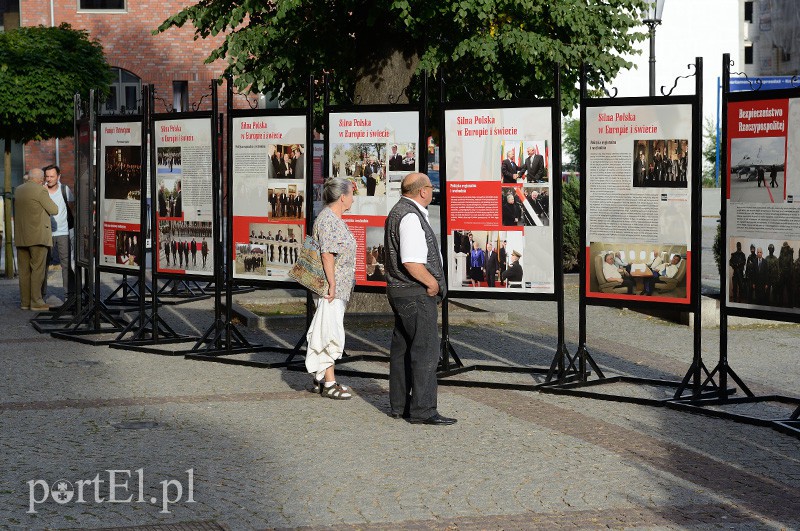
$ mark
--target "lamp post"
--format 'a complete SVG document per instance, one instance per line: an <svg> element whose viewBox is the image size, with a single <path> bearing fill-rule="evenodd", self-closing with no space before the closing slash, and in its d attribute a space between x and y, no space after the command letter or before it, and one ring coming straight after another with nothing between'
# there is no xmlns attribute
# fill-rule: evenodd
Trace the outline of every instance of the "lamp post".
<svg viewBox="0 0 800 531"><path fill-rule="evenodd" d="M647 0L648 6L645 12L647 17L642 22L649 27L650 41L649 74L649 96L655 96L655 42L656 26L660 25L664 6L665 0Z"/></svg>

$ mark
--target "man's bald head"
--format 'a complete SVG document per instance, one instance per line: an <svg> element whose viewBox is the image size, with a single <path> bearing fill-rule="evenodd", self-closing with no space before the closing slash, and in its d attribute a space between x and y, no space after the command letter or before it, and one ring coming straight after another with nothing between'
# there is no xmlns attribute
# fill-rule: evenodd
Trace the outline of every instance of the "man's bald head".
<svg viewBox="0 0 800 531"><path fill-rule="evenodd" d="M39 184L42 184L44 180L44 171L39 168L34 168L28 171L29 181L33 181Z"/></svg>
<svg viewBox="0 0 800 531"><path fill-rule="evenodd" d="M430 186L429 178L423 173L410 173L403 178L401 185L401 192L403 196L414 197L419 194L420 191L427 186Z"/></svg>

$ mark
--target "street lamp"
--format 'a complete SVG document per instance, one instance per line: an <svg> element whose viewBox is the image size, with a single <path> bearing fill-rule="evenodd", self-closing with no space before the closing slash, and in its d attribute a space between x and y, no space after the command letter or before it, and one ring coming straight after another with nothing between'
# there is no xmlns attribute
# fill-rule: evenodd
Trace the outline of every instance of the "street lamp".
<svg viewBox="0 0 800 531"><path fill-rule="evenodd" d="M642 22L649 27L650 41L649 74L649 96L655 96L655 40L656 26L660 25L664 6L665 0L646 0L648 5L645 11L646 17Z"/></svg>

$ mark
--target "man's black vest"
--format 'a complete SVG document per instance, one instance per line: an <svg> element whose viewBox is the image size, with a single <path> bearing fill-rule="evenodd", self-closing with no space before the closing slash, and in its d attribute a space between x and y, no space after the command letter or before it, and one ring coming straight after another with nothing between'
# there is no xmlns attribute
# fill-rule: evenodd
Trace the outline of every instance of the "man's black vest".
<svg viewBox="0 0 800 531"><path fill-rule="evenodd" d="M387 282L387 293L392 297L414 296L427 293L425 286L412 277L403 266L400 256L400 239L399 228L402 218L407 214L411 213L417 215L424 231L427 245L427 262L424 266L438 282L440 289L439 296L444 297L446 289L441 259L441 253L433 229L419 210L414 201L407 198L401 198L388 214L385 224L385 243L386 257L385 270Z"/></svg>

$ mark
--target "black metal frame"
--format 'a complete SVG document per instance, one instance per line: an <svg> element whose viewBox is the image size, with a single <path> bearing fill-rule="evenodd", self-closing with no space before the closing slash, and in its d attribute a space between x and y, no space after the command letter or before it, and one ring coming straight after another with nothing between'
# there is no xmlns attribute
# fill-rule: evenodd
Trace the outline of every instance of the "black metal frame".
<svg viewBox="0 0 800 531"><path fill-rule="evenodd" d="M226 209L229 221L226 225L226 262L224 283L226 287L225 319L217 321L213 339L209 340L211 330L186 354L188 359L208 361L218 361L230 364L239 364L269 368L285 367L291 363L305 340L304 335L293 349L268 345L254 345L245 338L233 322L232 307L232 291L238 287L293 288L299 289L303 287L291 280L267 280L234 278L235 262L234 258L235 244L233 234L233 221L234 217L233 204L234 191L233 164L233 122L234 118L292 116L305 118L305 141L306 145L305 172L305 230L307 234L310 229L310 214L313 207L313 158L311 149L313 142L313 122L314 80L310 75L309 80L308 104L306 109L253 110L237 110L233 109L233 83L231 78L227 78L227 129L226 140L227 166ZM221 356L265 351L289 354L283 362L258 362L250 360L222 359ZM310 322L309 313L310 295L307 299L307 322ZM204 349L199 348L204 339L209 346ZM217 305L223 304L218 298Z"/></svg>
<svg viewBox="0 0 800 531"><path fill-rule="evenodd" d="M700 286L702 187L701 171L702 119L702 58L696 57L694 66L694 74L679 77L673 86L673 90L679 79L695 77L695 96L671 96L672 90L659 97L641 97L618 99L606 90L607 98L588 98L586 67L584 63L581 68L581 140L580 169L582 175L580 196L581 200L580 241L581 257L579 289L579 345L575 356L568 356L568 369L576 369L582 382L541 389L544 392L618 401L660 405L682 398L689 385L693 399L701 399L707 396L709 391L716 392L717 387L702 359L701 339L702 335ZM690 241L692 253L689 275L689 299L687 303L653 302L624 298L587 297L591 256L587 256L587 217L586 213L587 187L585 179L587 174L587 108L592 107L661 105L686 105L692 105L691 152L692 156L691 221ZM648 309L692 311L694 315L693 362L681 382L623 376L607 377L591 355L586 345L587 321L586 307L592 305ZM589 387L620 382L641 385L656 385L676 388L672 398L661 400L641 399L609 393L599 393L583 390ZM598 380L589 383L588 363L595 372ZM708 377L705 381L701 380L703 371Z"/></svg>
<svg viewBox="0 0 800 531"><path fill-rule="evenodd" d="M440 384L456 386L522 390L536 390L553 382L554 377L559 384L571 381L575 376L566 373L564 360L568 355L565 339L564 308L564 279L561 258L563 241L562 218L562 180L560 175L561 157L561 101L560 64L554 67L554 98L533 101L518 100L502 102L445 102L445 78L440 76L440 123L445 124L445 113L452 110L487 109L551 108L552 165L551 186L552 199L551 226L552 231L554 288L554 293L515 293L450 290L442 308L442 370L440 374ZM458 357L449 339L449 300L464 297L475 299L556 301L558 323L556 352L549 367L501 366L482 364L464 365ZM447 380L448 377L473 371L545 375L545 381L537 384L518 384L471 380ZM445 263L449 264L450 248L448 244L447 201L445 196L441 210L441 238L444 245ZM443 192L447 185L446 148L447 138L443 129L440 148L445 153L440 162L440 182ZM450 354L454 357L457 367L450 368ZM449 285L449 267L445 267L445 274Z"/></svg>

